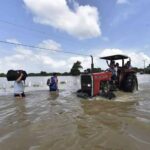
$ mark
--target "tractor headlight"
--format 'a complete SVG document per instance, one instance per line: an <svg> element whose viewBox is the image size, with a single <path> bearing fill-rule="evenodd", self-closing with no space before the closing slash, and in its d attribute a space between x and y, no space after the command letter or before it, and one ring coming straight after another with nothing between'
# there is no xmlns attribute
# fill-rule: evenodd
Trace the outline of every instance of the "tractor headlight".
<svg viewBox="0 0 150 150"><path fill-rule="evenodd" d="M87 84L88 87L91 87L91 84Z"/></svg>
<svg viewBox="0 0 150 150"><path fill-rule="evenodd" d="M130 79L127 81L131 82L133 80Z"/></svg>

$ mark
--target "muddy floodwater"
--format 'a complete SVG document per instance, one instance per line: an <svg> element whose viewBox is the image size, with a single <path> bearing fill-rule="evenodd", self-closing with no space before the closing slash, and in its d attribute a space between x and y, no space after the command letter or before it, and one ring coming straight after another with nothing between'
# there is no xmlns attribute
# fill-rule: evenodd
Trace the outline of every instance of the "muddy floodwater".
<svg viewBox="0 0 150 150"><path fill-rule="evenodd" d="M138 75L139 91L132 94L130 93L116 92L117 97L111 101L100 97L96 97L91 99L82 99L77 97L75 92L80 86L80 81L78 77L59 77L59 93L49 93L46 83L47 77L40 77L28 78L26 82L26 86L25 90L26 94L26 99L15 99L13 96L13 82L7 82L5 78L0 78L0 150L150 150L150 75Z"/></svg>

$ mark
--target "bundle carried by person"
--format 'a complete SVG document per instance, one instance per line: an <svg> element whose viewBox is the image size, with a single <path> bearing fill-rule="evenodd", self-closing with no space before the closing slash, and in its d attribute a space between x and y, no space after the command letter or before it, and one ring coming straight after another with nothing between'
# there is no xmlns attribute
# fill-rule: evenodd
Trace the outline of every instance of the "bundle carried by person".
<svg viewBox="0 0 150 150"><path fill-rule="evenodd" d="M47 86L50 86L50 79L47 79Z"/></svg>
<svg viewBox="0 0 150 150"><path fill-rule="evenodd" d="M22 72L23 75L22 80L24 80L25 81L27 76L28 76L26 72L27 71L21 70L10 70L8 71L6 76L8 81L16 81Z"/></svg>

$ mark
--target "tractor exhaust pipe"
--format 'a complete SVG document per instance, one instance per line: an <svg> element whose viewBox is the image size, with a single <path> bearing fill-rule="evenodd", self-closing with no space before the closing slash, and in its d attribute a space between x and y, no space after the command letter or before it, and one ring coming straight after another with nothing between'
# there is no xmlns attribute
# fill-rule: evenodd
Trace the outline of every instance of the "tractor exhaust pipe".
<svg viewBox="0 0 150 150"><path fill-rule="evenodd" d="M93 73L94 65L93 60L93 56L91 55L90 54L91 58L91 73Z"/></svg>

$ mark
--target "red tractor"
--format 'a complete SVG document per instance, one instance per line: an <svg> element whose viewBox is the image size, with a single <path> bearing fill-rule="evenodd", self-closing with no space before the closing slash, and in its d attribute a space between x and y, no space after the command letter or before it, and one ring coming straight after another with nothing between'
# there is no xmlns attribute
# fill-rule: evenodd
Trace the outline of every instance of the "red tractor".
<svg viewBox="0 0 150 150"><path fill-rule="evenodd" d="M133 91L138 89L138 83L136 75L136 73L133 69L126 65L125 64L125 60L129 59L128 60L128 62L131 62L131 60L128 56L122 55L111 55L113 56L102 57L99 59L104 59L111 62L120 61L122 62L122 65L118 67L117 74L115 81L112 81L112 72L108 70L104 71L105 72L94 73L93 70L94 70L93 57L91 56L92 59L91 70L82 74L81 75L81 88L82 89L78 90L77 95L81 97L91 97L99 95L105 96L106 95L115 89L124 91L129 92L133 92Z"/></svg>

